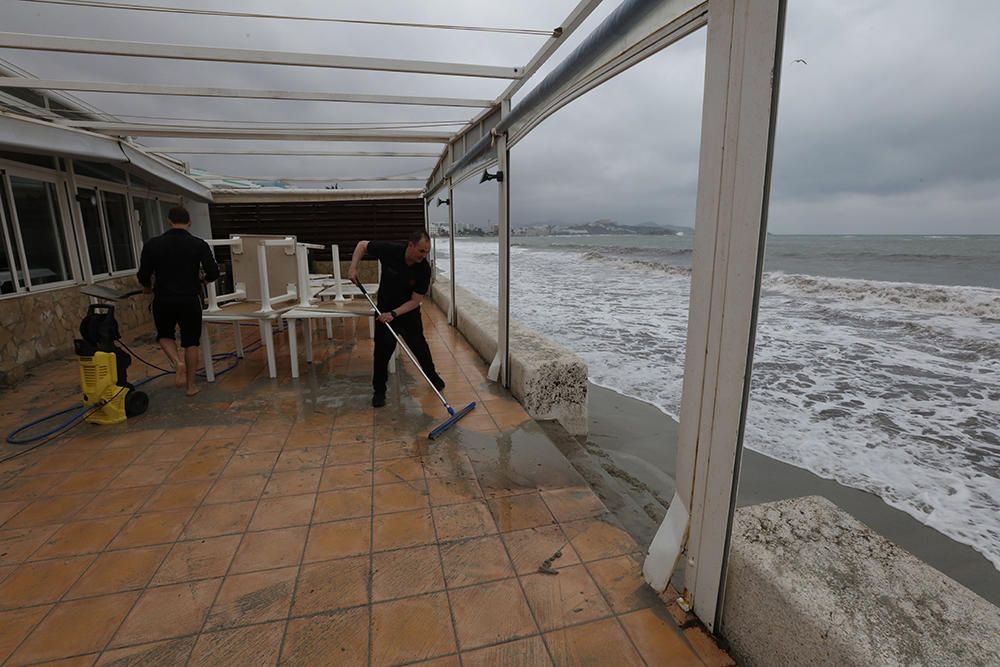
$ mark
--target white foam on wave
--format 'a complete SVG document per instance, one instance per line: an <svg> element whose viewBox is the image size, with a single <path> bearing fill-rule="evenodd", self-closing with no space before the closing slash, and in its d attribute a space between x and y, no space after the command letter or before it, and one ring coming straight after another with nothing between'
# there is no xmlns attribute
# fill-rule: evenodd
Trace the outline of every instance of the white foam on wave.
<svg viewBox="0 0 1000 667"><path fill-rule="evenodd" d="M1000 568L1000 347L993 318L1000 317L999 290L769 274L762 297L745 444L752 449L852 487L868 491L954 539L973 546ZM588 363L592 382L652 403L676 419L680 409L690 270L607 253L512 248L512 312L522 322L577 352ZM485 298L496 301L496 243L462 241L459 251L459 283Z"/></svg>

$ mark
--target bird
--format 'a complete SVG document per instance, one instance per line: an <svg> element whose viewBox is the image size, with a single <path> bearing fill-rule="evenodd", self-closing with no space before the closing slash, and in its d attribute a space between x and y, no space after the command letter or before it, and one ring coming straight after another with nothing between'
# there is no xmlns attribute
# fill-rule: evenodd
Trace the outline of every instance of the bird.
<svg viewBox="0 0 1000 667"><path fill-rule="evenodd" d="M800 58L792 61L793 65L795 63L801 63L805 65L809 65L805 59Z"/></svg>

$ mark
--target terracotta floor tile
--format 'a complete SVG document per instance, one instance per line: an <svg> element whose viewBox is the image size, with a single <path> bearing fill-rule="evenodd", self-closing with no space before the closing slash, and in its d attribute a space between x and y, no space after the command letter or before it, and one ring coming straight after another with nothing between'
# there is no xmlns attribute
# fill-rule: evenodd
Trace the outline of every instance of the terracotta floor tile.
<svg viewBox="0 0 1000 667"><path fill-rule="evenodd" d="M84 470L88 470L102 468L117 468L122 469L137 460L144 452L140 452L127 449L111 449L98 452L87 460L79 469Z"/></svg>
<svg viewBox="0 0 1000 667"><path fill-rule="evenodd" d="M424 473L420 457L410 457L377 462L374 472L374 483L378 485L402 482L423 481Z"/></svg>
<svg viewBox="0 0 1000 667"><path fill-rule="evenodd" d="M373 520L374 538L374 547L376 551L423 545L436 542L430 510L417 510L419 511L402 512L377 516Z"/></svg>
<svg viewBox="0 0 1000 667"><path fill-rule="evenodd" d="M43 561L22 564L0 584L0 609L8 609L58 601L94 560L95 556L81 556L81 557Z"/></svg>
<svg viewBox="0 0 1000 667"><path fill-rule="evenodd" d="M558 575L534 574L525 576L521 580L525 593L539 625L543 632L608 616L612 613L595 583L582 565L578 565L560 569Z"/></svg>
<svg viewBox="0 0 1000 667"><path fill-rule="evenodd" d="M46 455L42 460L32 466L30 471L32 475L59 472L67 472L80 469L92 455L92 452L65 452L57 456Z"/></svg>
<svg viewBox="0 0 1000 667"><path fill-rule="evenodd" d="M701 667L705 664L698 657L683 638L679 630L665 620L658 617L652 610L644 609L620 617L621 622L647 664L667 664L682 667Z"/></svg>
<svg viewBox="0 0 1000 667"><path fill-rule="evenodd" d="M495 523L487 506L484 502L472 502L460 504L436 507L432 509L438 537L442 541L468 538L498 533Z"/></svg>
<svg viewBox="0 0 1000 667"><path fill-rule="evenodd" d="M280 569L227 576L209 615L206 630L218 629L268 621L281 620L287 618L291 604L298 567Z"/></svg>
<svg viewBox="0 0 1000 667"><path fill-rule="evenodd" d="M84 506L74 518L76 520L88 519L119 515L130 515L137 511L146 501L157 487L149 486L124 489L106 490L97 495L94 499Z"/></svg>
<svg viewBox="0 0 1000 667"><path fill-rule="evenodd" d="M126 645L151 642L172 637L182 636L199 631L208 613L222 580L212 579L195 582L188 582L168 586L146 589L112 640L110 647L115 648Z"/></svg>
<svg viewBox="0 0 1000 667"><path fill-rule="evenodd" d="M622 530L606 522L597 520L584 520L562 524L565 533L571 540L573 547L584 561L597 560L635 552L640 549L634 539Z"/></svg>
<svg viewBox="0 0 1000 667"><path fill-rule="evenodd" d="M620 614L639 609L658 605L659 598L646 583L642 575L642 562L631 556L622 556L589 563L588 568L595 581L608 600L614 612Z"/></svg>
<svg viewBox="0 0 1000 667"><path fill-rule="evenodd" d="M374 447L374 459L378 462L384 462L391 459L406 458L410 458L418 456L422 453L419 445L413 442L406 440L396 440L392 441L380 442Z"/></svg>
<svg viewBox="0 0 1000 667"><path fill-rule="evenodd" d="M0 530L0 565L10 565L19 563L27 558L35 551L49 540L61 527L59 524L46 526L5 530Z"/></svg>
<svg viewBox="0 0 1000 667"><path fill-rule="evenodd" d="M319 447L326 447L329 443L329 431L323 430L295 431L294 429L288 434L285 445L285 449L303 449Z"/></svg>
<svg viewBox="0 0 1000 667"><path fill-rule="evenodd" d="M279 452L264 452L262 453L236 453L229 461L222 473L222 477L240 477L255 474L261 474L270 475L279 455Z"/></svg>
<svg viewBox="0 0 1000 667"><path fill-rule="evenodd" d="M146 464L134 464L126 468L108 484L108 488L127 488L160 484L164 481L176 464L172 462L158 462Z"/></svg>
<svg viewBox="0 0 1000 667"><path fill-rule="evenodd" d="M248 529L254 531L290 527L298 525L309 525L316 500L316 493L294 496L286 496L262 499L258 504Z"/></svg>
<svg viewBox="0 0 1000 667"><path fill-rule="evenodd" d="M29 470L30 476L23 475L0 486L0 501L5 502L34 500L47 494L48 490L65 478L65 474L36 475Z"/></svg>
<svg viewBox="0 0 1000 667"><path fill-rule="evenodd" d="M184 539L190 539L242 532L247 528L256 507L256 502L252 501L212 505L204 505L198 509L185 529L183 535Z"/></svg>
<svg viewBox="0 0 1000 667"><path fill-rule="evenodd" d="M441 545L441 555L447 583L450 588L470 585L514 576L514 571L503 544L498 536L475 538Z"/></svg>
<svg viewBox="0 0 1000 667"><path fill-rule="evenodd" d="M4 628L0 635L0 663L4 663L6 659L52 608L52 605L46 605L0 612L0 628Z"/></svg>
<svg viewBox="0 0 1000 667"><path fill-rule="evenodd" d="M83 470L71 473L47 491L47 495L51 496L84 493L95 493L103 489L123 471L119 468L103 468L94 470ZM141 486L141 484L136 484L132 486Z"/></svg>
<svg viewBox="0 0 1000 667"><path fill-rule="evenodd" d="M179 537L185 525L194 512L193 508L182 509L163 512L155 512L139 514L129 521L116 538L112 542L109 548L120 549L172 542Z"/></svg>
<svg viewBox="0 0 1000 667"><path fill-rule="evenodd" d="M179 482L212 479L219 477L233 454L227 451L218 451L214 453L202 454L190 454L179 462L167 478L168 482Z"/></svg>
<svg viewBox="0 0 1000 667"><path fill-rule="evenodd" d="M356 464L338 465L324 468L320 485L320 491L326 491L372 485L372 466L367 463L354 463Z"/></svg>
<svg viewBox="0 0 1000 667"><path fill-rule="evenodd" d="M368 444L334 444L329 447L325 464L326 466L330 466L363 463L370 463L372 459L372 446Z"/></svg>
<svg viewBox="0 0 1000 667"><path fill-rule="evenodd" d="M95 667L113 666L117 667L151 665L167 667L173 665L180 665L185 664L198 637L188 637L179 639L168 640L106 651L100 657Z"/></svg>
<svg viewBox="0 0 1000 667"><path fill-rule="evenodd" d="M68 599L107 594L142 588L148 583L170 549L169 545L138 548L102 553L67 594Z"/></svg>
<svg viewBox="0 0 1000 667"><path fill-rule="evenodd" d="M280 452L284 445L285 435L275 434L248 434L242 441L237 450L239 453L260 452Z"/></svg>
<svg viewBox="0 0 1000 667"><path fill-rule="evenodd" d="M263 494L265 498L312 493L317 491L321 474L321 469L308 469L286 472L276 472L272 474Z"/></svg>
<svg viewBox="0 0 1000 667"><path fill-rule="evenodd" d="M313 448L285 450L280 455L274 469L275 472L284 472L298 470L303 470L323 467L327 453L327 447L315 447Z"/></svg>
<svg viewBox="0 0 1000 667"><path fill-rule="evenodd" d="M270 667L276 664L278 657L285 625L283 621L274 623L201 634L187 664L193 667L228 665L244 667Z"/></svg>
<svg viewBox="0 0 1000 667"><path fill-rule="evenodd" d="M97 552L102 550L115 536L128 520L123 516L75 522L63 525L48 541L31 556L32 560L47 558L57 558Z"/></svg>
<svg viewBox="0 0 1000 667"><path fill-rule="evenodd" d="M453 655L410 664L414 667L461 667L461 663L457 655Z"/></svg>
<svg viewBox="0 0 1000 667"><path fill-rule="evenodd" d="M308 526L278 529L261 532L246 533L231 566L231 573L239 573L298 565L301 559L308 532Z"/></svg>
<svg viewBox="0 0 1000 667"><path fill-rule="evenodd" d="M545 638L557 667L583 665L587 664L641 667L644 663L615 619L611 618L546 633Z"/></svg>
<svg viewBox="0 0 1000 667"><path fill-rule="evenodd" d="M299 616L321 612L327 612L368 603L369 561L368 556L362 556L317 563L302 566L298 579L292 611L292 616Z"/></svg>
<svg viewBox="0 0 1000 667"><path fill-rule="evenodd" d="M241 439L249 432L251 424L231 424L227 425L219 425L208 428L200 440L223 439Z"/></svg>
<svg viewBox="0 0 1000 667"><path fill-rule="evenodd" d="M369 553L371 536L371 522L368 517L327 523L315 524L311 526L306 548L304 562L315 562Z"/></svg>
<svg viewBox="0 0 1000 667"><path fill-rule="evenodd" d="M417 481L403 482L376 486L374 490L374 508L376 514L423 509L429 507L428 493L423 479Z"/></svg>
<svg viewBox="0 0 1000 667"><path fill-rule="evenodd" d="M108 444L108 448L125 447L131 447L137 445L148 445L163 435L165 429L144 429L129 432L118 436L112 439Z"/></svg>
<svg viewBox="0 0 1000 667"><path fill-rule="evenodd" d="M193 447L193 443L183 442L164 444L155 444L149 447L131 462L138 464L146 464L172 462L177 462L183 459L190 452ZM125 451L123 450L108 450L111 451Z"/></svg>
<svg viewBox="0 0 1000 667"><path fill-rule="evenodd" d="M437 506L465 503L482 500L482 492L476 479L458 478L428 478L428 489L431 504Z"/></svg>
<svg viewBox="0 0 1000 667"><path fill-rule="evenodd" d="M162 485L154 492L142 507L143 512L172 510L176 509L197 507L201 502L212 485L212 481L193 481L180 483Z"/></svg>
<svg viewBox="0 0 1000 667"><path fill-rule="evenodd" d="M363 607L354 609L302 619L292 619L288 624L280 664L289 667L313 667L324 664L335 664L339 667L368 667L369 607Z"/></svg>
<svg viewBox="0 0 1000 667"><path fill-rule="evenodd" d="M56 496L36 499L4 524L5 529L21 528L64 523L72 519L75 514L94 497L94 494Z"/></svg>
<svg viewBox="0 0 1000 667"><path fill-rule="evenodd" d="M474 648L536 634L538 630L532 618L528 604L516 580L511 579L503 581L454 590L450 594L459 642L463 651Z"/></svg>
<svg viewBox="0 0 1000 667"><path fill-rule="evenodd" d="M288 418L278 415L261 415L254 423L249 431L248 435L261 434L282 434L287 436L291 429L294 423L294 419Z"/></svg>
<svg viewBox="0 0 1000 667"><path fill-rule="evenodd" d="M269 474L259 473L246 476L230 477L225 476L215 481L208 494L204 499L204 504L214 504L253 500L257 499L261 494L268 480Z"/></svg>
<svg viewBox="0 0 1000 667"><path fill-rule="evenodd" d="M454 635L450 632L451 620L447 597L443 592L417 597L372 605L372 666L379 667L404 663L454 653L456 649Z"/></svg>
<svg viewBox="0 0 1000 667"><path fill-rule="evenodd" d="M683 632L690 647L707 667L736 667L736 662L721 649L715 639L700 626L686 628Z"/></svg>
<svg viewBox="0 0 1000 667"><path fill-rule="evenodd" d="M10 501L6 502L0 502L0 525L1 525L29 504L28 501Z"/></svg>
<svg viewBox="0 0 1000 667"><path fill-rule="evenodd" d="M557 490L545 490L541 492L542 498L556 519L561 522L565 522L599 516L607 511L600 499L594 494L589 487L571 487Z"/></svg>
<svg viewBox="0 0 1000 667"><path fill-rule="evenodd" d="M131 592L59 603L39 625L12 657L10 664L15 665L56 659L82 654L98 652L103 649L131 608L139 594L135 592Z"/></svg>
<svg viewBox="0 0 1000 667"><path fill-rule="evenodd" d="M372 492L370 487L360 487L326 492L318 495L313 516L313 521L318 523L350 518L370 516L372 512Z"/></svg>
<svg viewBox="0 0 1000 667"><path fill-rule="evenodd" d="M501 665L505 667L547 667L553 665L541 636L537 636L505 643L490 647L463 653L462 660L464 667L493 667Z"/></svg>
<svg viewBox="0 0 1000 667"><path fill-rule="evenodd" d="M536 527L556 523L545 504L537 493L528 493L526 494L490 499L488 503L498 527L502 533Z"/></svg>
<svg viewBox="0 0 1000 667"><path fill-rule="evenodd" d="M376 553L373 557L373 572L372 593L374 601L383 601L416 594L434 592L444 589L445 585L437 545L427 546Z"/></svg>
<svg viewBox="0 0 1000 667"><path fill-rule="evenodd" d="M230 535L175 543L152 579L151 585L156 586L178 583L191 580L220 577L225 575L240 543L241 535Z"/></svg>
<svg viewBox="0 0 1000 667"><path fill-rule="evenodd" d="M184 442L193 444L206 435L208 427L193 426L185 427L171 428L167 429L155 440L155 444L160 445L160 444Z"/></svg>
<svg viewBox="0 0 1000 667"><path fill-rule="evenodd" d="M517 531L502 534L502 538L506 544L516 571L520 575L537 572L540 565L558 552L560 556L551 560L550 567L557 570L571 565L579 564L580 559L559 526L554 525Z"/></svg>

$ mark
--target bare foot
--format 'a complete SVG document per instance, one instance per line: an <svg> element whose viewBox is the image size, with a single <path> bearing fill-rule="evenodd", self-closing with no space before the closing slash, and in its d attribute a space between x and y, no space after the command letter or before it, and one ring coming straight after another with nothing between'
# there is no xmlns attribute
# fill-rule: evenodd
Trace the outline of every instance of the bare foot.
<svg viewBox="0 0 1000 667"><path fill-rule="evenodd" d="M175 366L175 376L174 383L176 388L182 388L187 384L186 365L182 362L178 362Z"/></svg>
<svg viewBox="0 0 1000 667"><path fill-rule="evenodd" d="M196 386L192 387L189 387L186 392L186 396L191 397L195 396L196 395L200 392L200 389Z"/></svg>

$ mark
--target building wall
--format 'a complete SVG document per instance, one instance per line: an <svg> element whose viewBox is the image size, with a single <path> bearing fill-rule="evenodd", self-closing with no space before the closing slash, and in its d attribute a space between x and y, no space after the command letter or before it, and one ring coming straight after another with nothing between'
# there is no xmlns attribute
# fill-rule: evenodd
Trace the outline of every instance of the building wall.
<svg viewBox="0 0 1000 667"><path fill-rule="evenodd" d="M28 369L51 359L72 353L74 339L79 337L79 325L90 303L90 298L82 294L78 285L64 288L26 294L0 302L0 385L10 386L23 378ZM150 323L151 334L150 296L138 295L116 305L116 317L122 331ZM122 291L130 291L139 287L134 275L99 282L101 286Z"/></svg>

